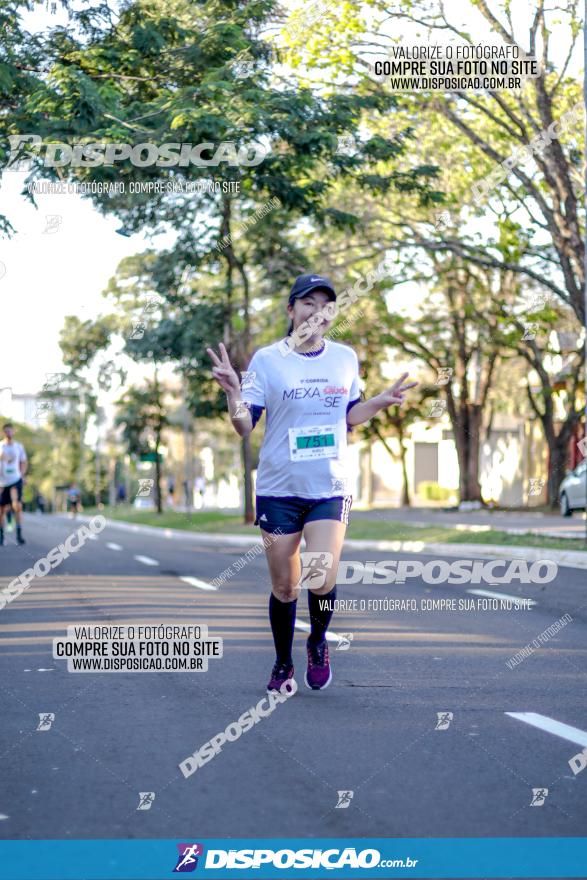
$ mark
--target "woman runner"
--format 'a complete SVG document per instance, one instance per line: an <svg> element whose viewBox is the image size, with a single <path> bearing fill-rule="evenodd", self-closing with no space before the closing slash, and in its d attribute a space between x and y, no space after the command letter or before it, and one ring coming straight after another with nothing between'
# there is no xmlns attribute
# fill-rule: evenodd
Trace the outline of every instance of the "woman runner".
<svg viewBox="0 0 587 880"><path fill-rule="evenodd" d="M369 421L380 410L403 403L406 390L415 386L417 382L405 383L407 372L388 390L366 401L360 400L358 357L352 348L323 338L331 323L336 293L329 278L308 274L298 276L290 292L287 309L291 320L287 338L257 350L241 383L229 360L225 346L220 342L218 355L210 348L206 349L214 364L212 374L226 393L232 424L239 436L248 436L266 408L266 427L260 455L256 489L256 523L267 536L263 539L273 589L269 602L269 616L277 658L266 690L277 691L294 673L292 651L297 601L302 586L308 586L308 604L311 630L307 642L306 686L317 691L326 688L332 679L326 634L334 609L337 571L353 496L348 493L347 432L353 426ZM307 562L318 560L323 566L309 567L303 576L299 550L303 534L306 544Z"/></svg>

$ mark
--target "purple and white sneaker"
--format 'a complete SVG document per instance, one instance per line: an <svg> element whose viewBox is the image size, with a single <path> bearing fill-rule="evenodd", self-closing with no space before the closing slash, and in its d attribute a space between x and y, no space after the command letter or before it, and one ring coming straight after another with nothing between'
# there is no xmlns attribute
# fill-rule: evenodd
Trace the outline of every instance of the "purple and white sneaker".
<svg viewBox="0 0 587 880"><path fill-rule="evenodd" d="M293 664L285 664L279 661L276 661L272 670L271 677L267 687L267 692L270 693L281 690L282 685L287 681L293 679L294 672L294 668Z"/></svg>
<svg viewBox="0 0 587 880"><path fill-rule="evenodd" d="M332 674L329 662L329 651L327 641L325 640L317 646L311 645L308 639L307 644L308 666L305 675L305 683L307 687L316 690L320 690L326 688L330 683L332 679Z"/></svg>

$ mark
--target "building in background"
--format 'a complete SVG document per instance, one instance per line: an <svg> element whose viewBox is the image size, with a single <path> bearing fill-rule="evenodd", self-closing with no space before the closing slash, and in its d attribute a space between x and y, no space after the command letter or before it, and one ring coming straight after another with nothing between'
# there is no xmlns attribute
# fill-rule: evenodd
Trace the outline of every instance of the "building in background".
<svg viewBox="0 0 587 880"><path fill-rule="evenodd" d="M36 394L15 394L11 386L0 387L0 411L3 417L25 424L33 428L39 427L40 423L38 415L38 399Z"/></svg>
<svg viewBox="0 0 587 880"><path fill-rule="evenodd" d="M497 415L487 438L481 436L479 477L483 499L501 507L537 506L546 503L546 486L548 462L548 451L538 422L505 415ZM452 506L459 503L459 468L456 447L450 422L447 417L432 425L428 422L417 423L411 427L405 440L406 468L412 506ZM388 444L395 453L392 457L379 439L370 444L362 441L351 446L358 458L359 476L354 500L357 506L400 506L403 480L399 444L396 438L388 438Z"/></svg>

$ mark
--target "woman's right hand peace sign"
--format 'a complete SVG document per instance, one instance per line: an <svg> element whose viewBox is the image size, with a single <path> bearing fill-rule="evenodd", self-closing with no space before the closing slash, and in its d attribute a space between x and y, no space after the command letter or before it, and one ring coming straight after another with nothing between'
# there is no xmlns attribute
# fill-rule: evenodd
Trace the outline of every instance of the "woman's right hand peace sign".
<svg viewBox="0 0 587 880"><path fill-rule="evenodd" d="M240 393L240 381L236 373L231 364L224 344L220 341L219 346L220 357L210 348L206 349L211 359L215 365L212 369L212 374L216 380L227 393Z"/></svg>

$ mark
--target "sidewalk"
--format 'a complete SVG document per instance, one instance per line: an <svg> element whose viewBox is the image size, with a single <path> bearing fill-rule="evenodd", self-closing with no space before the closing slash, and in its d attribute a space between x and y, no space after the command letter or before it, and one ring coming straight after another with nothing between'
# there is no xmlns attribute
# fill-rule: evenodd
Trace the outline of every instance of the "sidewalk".
<svg viewBox="0 0 587 880"><path fill-rule="evenodd" d="M434 557L443 556L462 558L485 558L524 559L530 562L547 559L559 565L576 569L587 569L587 552L571 551L514 546L510 547L501 545L444 543L419 541L398 541L349 539L344 542L344 549L383 551L390 551L396 553L410 553ZM197 533L182 530L142 525L107 519L107 526L134 533L164 537L170 540L187 540L200 545L227 545L250 548L263 543L261 537L231 534ZM79 516L79 521L89 521L90 517Z"/></svg>
<svg viewBox="0 0 587 880"><path fill-rule="evenodd" d="M465 511L436 508L398 508L382 507L365 510L353 509L353 517L357 519L390 521L421 528L443 526L470 532L481 532L492 529L515 535L531 533L539 536L560 539L582 539L586 531L585 514L581 511L576 511L572 517L565 518L555 512L550 512L527 510L477 510Z"/></svg>

